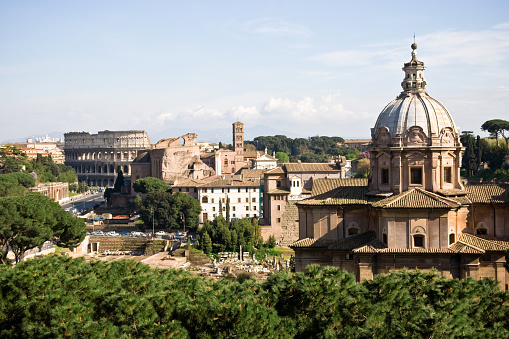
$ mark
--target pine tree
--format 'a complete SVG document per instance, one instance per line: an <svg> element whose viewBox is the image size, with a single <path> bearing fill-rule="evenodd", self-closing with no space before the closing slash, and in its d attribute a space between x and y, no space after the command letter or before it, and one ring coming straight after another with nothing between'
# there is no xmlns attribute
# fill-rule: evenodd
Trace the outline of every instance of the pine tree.
<svg viewBox="0 0 509 339"><path fill-rule="evenodd" d="M203 251L206 255L210 255L212 252L212 242L210 237L208 233L206 232L204 232L202 236L201 243L201 247Z"/></svg>
<svg viewBox="0 0 509 339"><path fill-rule="evenodd" d="M467 176L469 177L473 176L475 167L476 165L476 160L473 137L469 137L467 143L468 141L467 146L465 153L465 158L466 164L465 162L465 167L467 171Z"/></svg>
<svg viewBox="0 0 509 339"><path fill-rule="evenodd" d="M117 192L121 192L124 185L124 178L122 170L119 170L118 173L116 180L114 184L114 191Z"/></svg>
<svg viewBox="0 0 509 339"><path fill-rule="evenodd" d="M226 219L227 223L230 223L230 202L228 196L226 196Z"/></svg>

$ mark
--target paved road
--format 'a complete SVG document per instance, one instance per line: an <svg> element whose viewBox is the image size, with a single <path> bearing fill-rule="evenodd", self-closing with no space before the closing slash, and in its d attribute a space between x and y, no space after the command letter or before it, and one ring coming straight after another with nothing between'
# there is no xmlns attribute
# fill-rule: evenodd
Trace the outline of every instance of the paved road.
<svg viewBox="0 0 509 339"><path fill-rule="evenodd" d="M96 194L90 194L78 197L71 197L72 201L70 201L61 205L63 209L68 210L72 208L76 208L78 211L85 210L92 207L96 204L98 204L104 200L103 194L102 193L98 193Z"/></svg>

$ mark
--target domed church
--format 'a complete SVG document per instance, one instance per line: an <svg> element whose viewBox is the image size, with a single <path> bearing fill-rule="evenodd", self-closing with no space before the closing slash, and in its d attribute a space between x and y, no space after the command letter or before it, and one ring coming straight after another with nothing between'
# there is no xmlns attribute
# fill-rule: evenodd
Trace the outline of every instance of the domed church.
<svg viewBox="0 0 509 339"><path fill-rule="evenodd" d="M303 271L308 264L331 265L341 267L355 274L358 280L369 279L375 274L406 268L436 271L448 278L476 278L491 277L498 280L504 289L508 289L509 275L505 268L505 250L509 248L509 191L507 186L500 184L464 185L461 180L460 171L463 148L460 141L460 132L444 105L427 93L424 76L425 64L417 59L417 45L413 43L410 61L403 65L404 78L401 84L403 91L383 109L371 131L370 161L371 173L367 179L314 179L311 198L297 202L299 213L299 240L291 246L295 251L296 271Z"/></svg>

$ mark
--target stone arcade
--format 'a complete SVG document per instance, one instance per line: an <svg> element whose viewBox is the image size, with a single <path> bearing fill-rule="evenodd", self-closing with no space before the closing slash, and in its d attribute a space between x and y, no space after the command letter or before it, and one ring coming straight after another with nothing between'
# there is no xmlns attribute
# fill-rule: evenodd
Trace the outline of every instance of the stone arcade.
<svg viewBox="0 0 509 339"><path fill-rule="evenodd" d="M459 131L451 116L442 104L428 95L423 74L425 66L416 56L417 44L412 44L412 59L402 67L405 74L400 95L386 106L380 114L372 131L372 143L370 147L371 173L369 179L315 179L310 198L297 202L299 213L299 240L292 245L296 253L296 271L302 271L309 263L342 267L355 274L358 280L369 279L376 274L404 268L427 270L435 269L445 277L454 278L472 277L477 279L488 277L496 278L504 289L508 290L509 276L504 266L505 262L504 251L509 248L509 189L503 184L463 185L460 178L461 156L464 149L459 140Z"/></svg>

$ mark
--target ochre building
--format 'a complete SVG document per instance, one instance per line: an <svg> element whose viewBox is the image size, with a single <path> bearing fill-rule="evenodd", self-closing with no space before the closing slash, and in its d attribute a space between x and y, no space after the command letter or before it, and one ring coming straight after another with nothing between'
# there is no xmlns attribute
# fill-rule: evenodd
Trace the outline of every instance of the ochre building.
<svg viewBox="0 0 509 339"><path fill-rule="evenodd" d="M427 270L436 270L445 277L452 278L472 277L476 279L490 277L498 280L504 289L508 290L509 276L505 267L505 252L509 247L509 192L507 184L464 185L460 177L461 157L464 149L459 140L459 130L445 107L426 92L426 82L423 75L425 66L416 56L417 44L412 44L412 59L403 66L404 76L401 94L383 109L371 131L372 140L370 148L371 173L368 179L318 179L314 181L310 198L297 202L299 217L299 240L291 246L295 251L296 271L303 271L308 264L331 265L344 268L355 274L358 280L371 279L374 275L404 268Z"/></svg>

